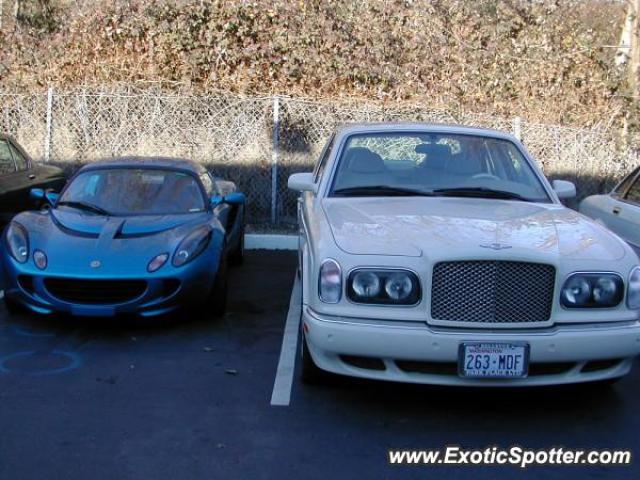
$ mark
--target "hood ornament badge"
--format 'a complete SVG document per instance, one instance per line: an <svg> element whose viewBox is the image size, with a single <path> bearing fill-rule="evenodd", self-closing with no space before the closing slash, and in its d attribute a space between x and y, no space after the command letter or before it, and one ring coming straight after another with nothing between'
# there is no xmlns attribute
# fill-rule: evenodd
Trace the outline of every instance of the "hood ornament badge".
<svg viewBox="0 0 640 480"><path fill-rule="evenodd" d="M498 243L493 243L484 245L483 244L479 245L482 248L486 248L494 250L503 250L512 248L512 246Z"/></svg>
<svg viewBox="0 0 640 480"><path fill-rule="evenodd" d="M99 268L101 266L101 262L98 260L94 260L90 262L90 267L93 268Z"/></svg>

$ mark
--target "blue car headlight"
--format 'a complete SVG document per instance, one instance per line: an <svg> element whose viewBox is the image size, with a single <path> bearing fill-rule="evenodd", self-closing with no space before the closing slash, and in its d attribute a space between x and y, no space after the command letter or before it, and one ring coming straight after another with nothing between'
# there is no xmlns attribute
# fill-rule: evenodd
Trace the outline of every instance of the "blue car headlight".
<svg viewBox="0 0 640 480"><path fill-rule="evenodd" d="M615 307L621 302L624 296L624 283L622 279L618 274L610 273L574 273L567 278L561 291L561 303L566 308L592 308Z"/></svg>
<svg viewBox="0 0 640 480"><path fill-rule="evenodd" d="M175 267L179 267L184 265L196 258L199 255L207 248L212 235L211 228L204 226L193 231L182 240L178 246L173 256L172 265Z"/></svg>
<svg viewBox="0 0 640 480"><path fill-rule="evenodd" d="M12 221L6 232L6 238L9 252L16 261L20 263L26 263L29 257L29 241L26 229L20 224Z"/></svg>

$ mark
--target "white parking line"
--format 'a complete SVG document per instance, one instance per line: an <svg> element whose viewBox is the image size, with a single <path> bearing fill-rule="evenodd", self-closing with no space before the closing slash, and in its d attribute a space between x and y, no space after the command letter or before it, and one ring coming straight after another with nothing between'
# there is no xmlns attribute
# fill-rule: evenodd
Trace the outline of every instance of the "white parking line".
<svg viewBox="0 0 640 480"><path fill-rule="evenodd" d="M297 275L296 275L289 306L282 343L279 361L271 399L271 405L276 406L288 406L290 402L297 349L298 336L301 314L302 294L301 283Z"/></svg>

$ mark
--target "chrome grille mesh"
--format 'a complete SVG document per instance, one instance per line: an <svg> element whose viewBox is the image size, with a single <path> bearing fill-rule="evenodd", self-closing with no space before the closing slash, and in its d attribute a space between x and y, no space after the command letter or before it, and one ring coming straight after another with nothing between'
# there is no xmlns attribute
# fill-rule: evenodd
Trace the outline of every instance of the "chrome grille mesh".
<svg viewBox="0 0 640 480"><path fill-rule="evenodd" d="M436 320L461 322L500 323L542 322L549 320L552 306L555 278L555 268L550 265L522 262L500 261L455 261L437 263L433 269L431 311L431 317Z"/></svg>

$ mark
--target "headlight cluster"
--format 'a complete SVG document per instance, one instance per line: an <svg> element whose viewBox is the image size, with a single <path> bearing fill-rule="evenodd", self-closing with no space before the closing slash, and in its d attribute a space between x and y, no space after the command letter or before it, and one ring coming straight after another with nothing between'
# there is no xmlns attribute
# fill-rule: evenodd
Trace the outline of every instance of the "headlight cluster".
<svg viewBox="0 0 640 480"><path fill-rule="evenodd" d="M9 252L16 261L20 263L26 263L29 257L29 241L26 229L19 223L12 222L9 226L6 232L6 238Z"/></svg>
<svg viewBox="0 0 640 480"><path fill-rule="evenodd" d="M211 229L208 227L200 227L185 237L179 245L173 256L172 263L174 267L179 267L185 265L203 252L208 245L212 235Z"/></svg>
<svg viewBox="0 0 640 480"><path fill-rule="evenodd" d="M356 303L397 305L413 305L419 302L421 293L418 278L414 273L404 270L364 269L357 269L350 273L347 285L347 295L350 300Z"/></svg>
<svg viewBox="0 0 640 480"><path fill-rule="evenodd" d="M582 308L615 307L622 301L624 294L624 283L622 279L619 275L611 273L574 273L566 280L561 292L561 302L564 307L569 308Z"/></svg>

